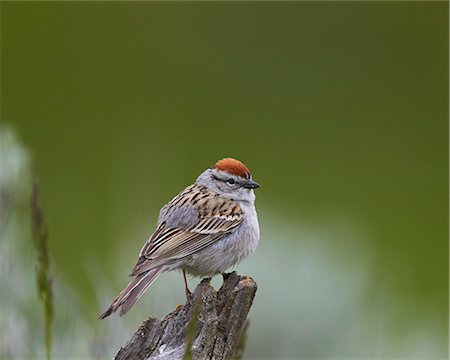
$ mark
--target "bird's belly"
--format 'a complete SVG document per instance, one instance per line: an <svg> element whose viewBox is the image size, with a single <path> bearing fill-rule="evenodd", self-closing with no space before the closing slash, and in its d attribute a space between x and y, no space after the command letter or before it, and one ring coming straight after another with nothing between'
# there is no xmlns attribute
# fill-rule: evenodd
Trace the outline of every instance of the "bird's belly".
<svg viewBox="0 0 450 360"><path fill-rule="evenodd" d="M192 255L187 259L184 267L187 272L195 276L211 276L225 271L242 260L255 250L259 239L259 227L255 211L254 216L250 216L242 222L236 230L222 239L212 245L207 247Z"/></svg>

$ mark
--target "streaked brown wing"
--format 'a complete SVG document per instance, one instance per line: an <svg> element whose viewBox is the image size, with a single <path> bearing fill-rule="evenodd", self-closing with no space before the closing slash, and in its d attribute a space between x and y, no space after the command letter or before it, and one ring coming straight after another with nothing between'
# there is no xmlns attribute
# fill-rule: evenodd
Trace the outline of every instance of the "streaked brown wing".
<svg viewBox="0 0 450 360"><path fill-rule="evenodd" d="M155 239L159 238L165 233L166 223L164 222L159 225L157 229L152 235L142 248L139 254L139 257L145 256L145 254L149 252L151 249L154 243Z"/></svg>
<svg viewBox="0 0 450 360"><path fill-rule="evenodd" d="M161 266L170 262L190 255L206 247L219 240L225 235L231 231L241 223L243 219L243 214L238 203L232 200L219 197L211 197L209 202L202 204L202 214L197 223L186 229L165 227L165 223L163 222L144 246L141 251L139 259L130 275L135 276L156 267Z"/></svg>
<svg viewBox="0 0 450 360"><path fill-rule="evenodd" d="M155 248L150 254L146 254L146 256L149 260L163 257L180 258L191 254L210 244L230 231L241 223L242 219L242 214L238 217L214 217L202 219L197 226L187 231L178 229L177 233L167 238L160 246Z"/></svg>

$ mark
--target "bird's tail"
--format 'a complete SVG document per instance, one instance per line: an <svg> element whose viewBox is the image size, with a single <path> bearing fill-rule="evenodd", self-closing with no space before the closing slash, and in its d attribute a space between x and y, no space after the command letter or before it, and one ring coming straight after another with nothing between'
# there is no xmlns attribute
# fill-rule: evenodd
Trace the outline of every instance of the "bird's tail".
<svg viewBox="0 0 450 360"><path fill-rule="evenodd" d="M159 268L155 268L148 271L144 273L137 275L125 288L116 298L105 312L100 315L99 319L103 319L107 317L116 311L121 306L120 314L121 316L125 314L142 295L145 291L156 279L163 270Z"/></svg>

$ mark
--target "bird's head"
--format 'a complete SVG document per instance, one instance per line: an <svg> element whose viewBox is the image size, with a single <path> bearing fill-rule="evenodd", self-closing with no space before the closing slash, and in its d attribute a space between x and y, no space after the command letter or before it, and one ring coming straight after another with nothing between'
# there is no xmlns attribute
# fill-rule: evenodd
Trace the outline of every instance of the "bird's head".
<svg viewBox="0 0 450 360"><path fill-rule="evenodd" d="M241 161L231 158L225 158L215 163L212 167L203 172L197 179L197 183L204 185L213 191L223 196L237 200L253 202L255 198L253 189L260 187L260 185L254 181L248 168Z"/></svg>

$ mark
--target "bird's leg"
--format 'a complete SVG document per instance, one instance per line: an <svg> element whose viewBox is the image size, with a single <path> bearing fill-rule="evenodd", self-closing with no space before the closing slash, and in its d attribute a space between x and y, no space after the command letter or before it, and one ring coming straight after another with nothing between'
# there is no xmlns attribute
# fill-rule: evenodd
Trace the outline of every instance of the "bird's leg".
<svg viewBox="0 0 450 360"><path fill-rule="evenodd" d="M189 289L188 286L186 275L185 269L182 269L183 275L185 286L186 299L189 300L189 298L192 294Z"/></svg>

